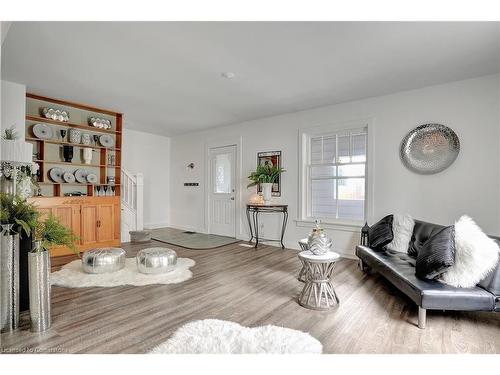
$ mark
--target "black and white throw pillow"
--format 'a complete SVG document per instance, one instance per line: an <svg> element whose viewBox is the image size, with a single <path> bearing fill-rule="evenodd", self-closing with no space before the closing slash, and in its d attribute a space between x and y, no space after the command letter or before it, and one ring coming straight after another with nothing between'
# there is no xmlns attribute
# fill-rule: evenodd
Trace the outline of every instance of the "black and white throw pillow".
<svg viewBox="0 0 500 375"><path fill-rule="evenodd" d="M418 278L434 279L443 273L454 264L455 254L455 240L454 242L455 233L454 226L450 226L444 228L427 240L419 250L416 261L416 274Z"/></svg>
<svg viewBox="0 0 500 375"><path fill-rule="evenodd" d="M393 221L393 214L384 217L378 222L370 227L368 231L368 243L370 248L377 250L381 250L388 244L393 240L393 231L392 227Z"/></svg>

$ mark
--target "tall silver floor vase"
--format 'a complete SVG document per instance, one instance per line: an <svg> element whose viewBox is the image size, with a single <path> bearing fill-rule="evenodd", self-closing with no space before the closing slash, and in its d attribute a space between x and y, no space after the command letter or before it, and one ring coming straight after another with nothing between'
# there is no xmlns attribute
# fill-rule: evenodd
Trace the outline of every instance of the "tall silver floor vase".
<svg viewBox="0 0 500 375"><path fill-rule="evenodd" d="M1 332L8 332L17 329L19 325L19 235L14 233L12 224L1 225L0 242L0 298Z"/></svg>
<svg viewBox="0 0 500 375"><path fill-rule="evenodd" d="M35 241L35 247L34 252L29 252L28 257L29 283L30 317L31 319L31 332L41 332L51 328L51 307L50 262L50 252L46 250L41 250L41 245L40 241Z"/></svg>

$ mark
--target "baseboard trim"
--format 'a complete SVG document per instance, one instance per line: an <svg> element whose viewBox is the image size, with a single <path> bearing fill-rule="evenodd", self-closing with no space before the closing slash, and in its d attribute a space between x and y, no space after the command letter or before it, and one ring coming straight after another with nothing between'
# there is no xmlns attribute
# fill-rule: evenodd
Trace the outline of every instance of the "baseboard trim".
<svg viewBox="0 0 500 375"><path fill-rule="evenodd" d="M356 260L357 258L354 253L348 250L344 249L335 249L334 251L338 253L340 257L348 259ZM298 244L299 243L291 243L284 241L285 250L299 251L301 250ZM264 244L267 246L272 246L277 248L281 248L281 245L277 242L270 242L262 241L262 244ZM248 242L249 237L237 236L236 238L239 240Z"/></svg>
<svg viewBox="0 0 500 375"><path fill-rule="evenodd" d="M144 225L144 229L155 229L160 228L171 227L171 225L169 225L169 223L164 222L166 223L145 223Z"/></svg>
<svg viewBox="0 0 500 375"><path fill-rule="evenodd" d="M164 227L168 226L168 227L180 230L187 231L193 231L199 233L205 233L207 232L198 228L186 226L181 226L173 224L168 225L166 224L161 224L160 226L156 226L152 227L150 223L147 229L152 229ZM343 258L356 260L357 258L354 253L354 248L351 252L347 249L335 249L335 253L336 252ZM293 242L293 243L285 241L284 243L285 247L285 250L290 250L299 251L301 250L297 242ZM248 242L249 236L245 233L238 235L236 237L237 240ZM262 243L266 245L275 247L280 248L280 244L277 242L269 242L263 241Z"/></svg>

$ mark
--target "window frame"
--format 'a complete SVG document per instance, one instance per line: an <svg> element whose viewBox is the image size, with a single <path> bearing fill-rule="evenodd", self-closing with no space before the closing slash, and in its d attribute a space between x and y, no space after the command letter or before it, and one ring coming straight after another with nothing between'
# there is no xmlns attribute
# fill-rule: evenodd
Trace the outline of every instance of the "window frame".
<svg viewBox="0 0 500 375"><path fill-rule="evenodd" d="M360 227L367 221L371 221L373 209L372 211L373 182L372 179L373 149L372 145L373 123L371 119L364 119L321 126L299 130L299 204L297 224L309 226L313 223L315 219L320 219L325 226L349 226ZM324 217L312 217L312 207L311 148L311 139L318 137L326 137L336 135L342 132L350 132L354 130L364 129L366 129L366 142L365 183L364 218L359 220L352 220L340 218ZM317 165L325 166L329 164L333 166L359 164L363 163L337 163L331 163L319 164ZM337 181L337 187L339 178L330 178ZM336 143L336 153L338 154L337 145ZM356 178L352 175L347 178Z"/></svg>

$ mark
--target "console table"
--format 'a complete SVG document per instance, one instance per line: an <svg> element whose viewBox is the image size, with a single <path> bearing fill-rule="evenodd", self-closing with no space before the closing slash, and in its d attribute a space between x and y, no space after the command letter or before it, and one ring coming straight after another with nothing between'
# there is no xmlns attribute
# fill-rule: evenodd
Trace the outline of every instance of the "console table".
<svg viewBox="0 0 500 375"><path fill-rule="evenodd" d="M284 249L283 239L288 219L288 205L276 204L247 204L246 210L247 218L250 230L251 237L249 241L252 241L255 237L255 249L258 246L259 240L272 241L280 242L282 248ZM258 220L261 213L267 214L268 213L274 213L283 214L281 233L280 239L269 239L259 238L259 229Z"/></svg>

